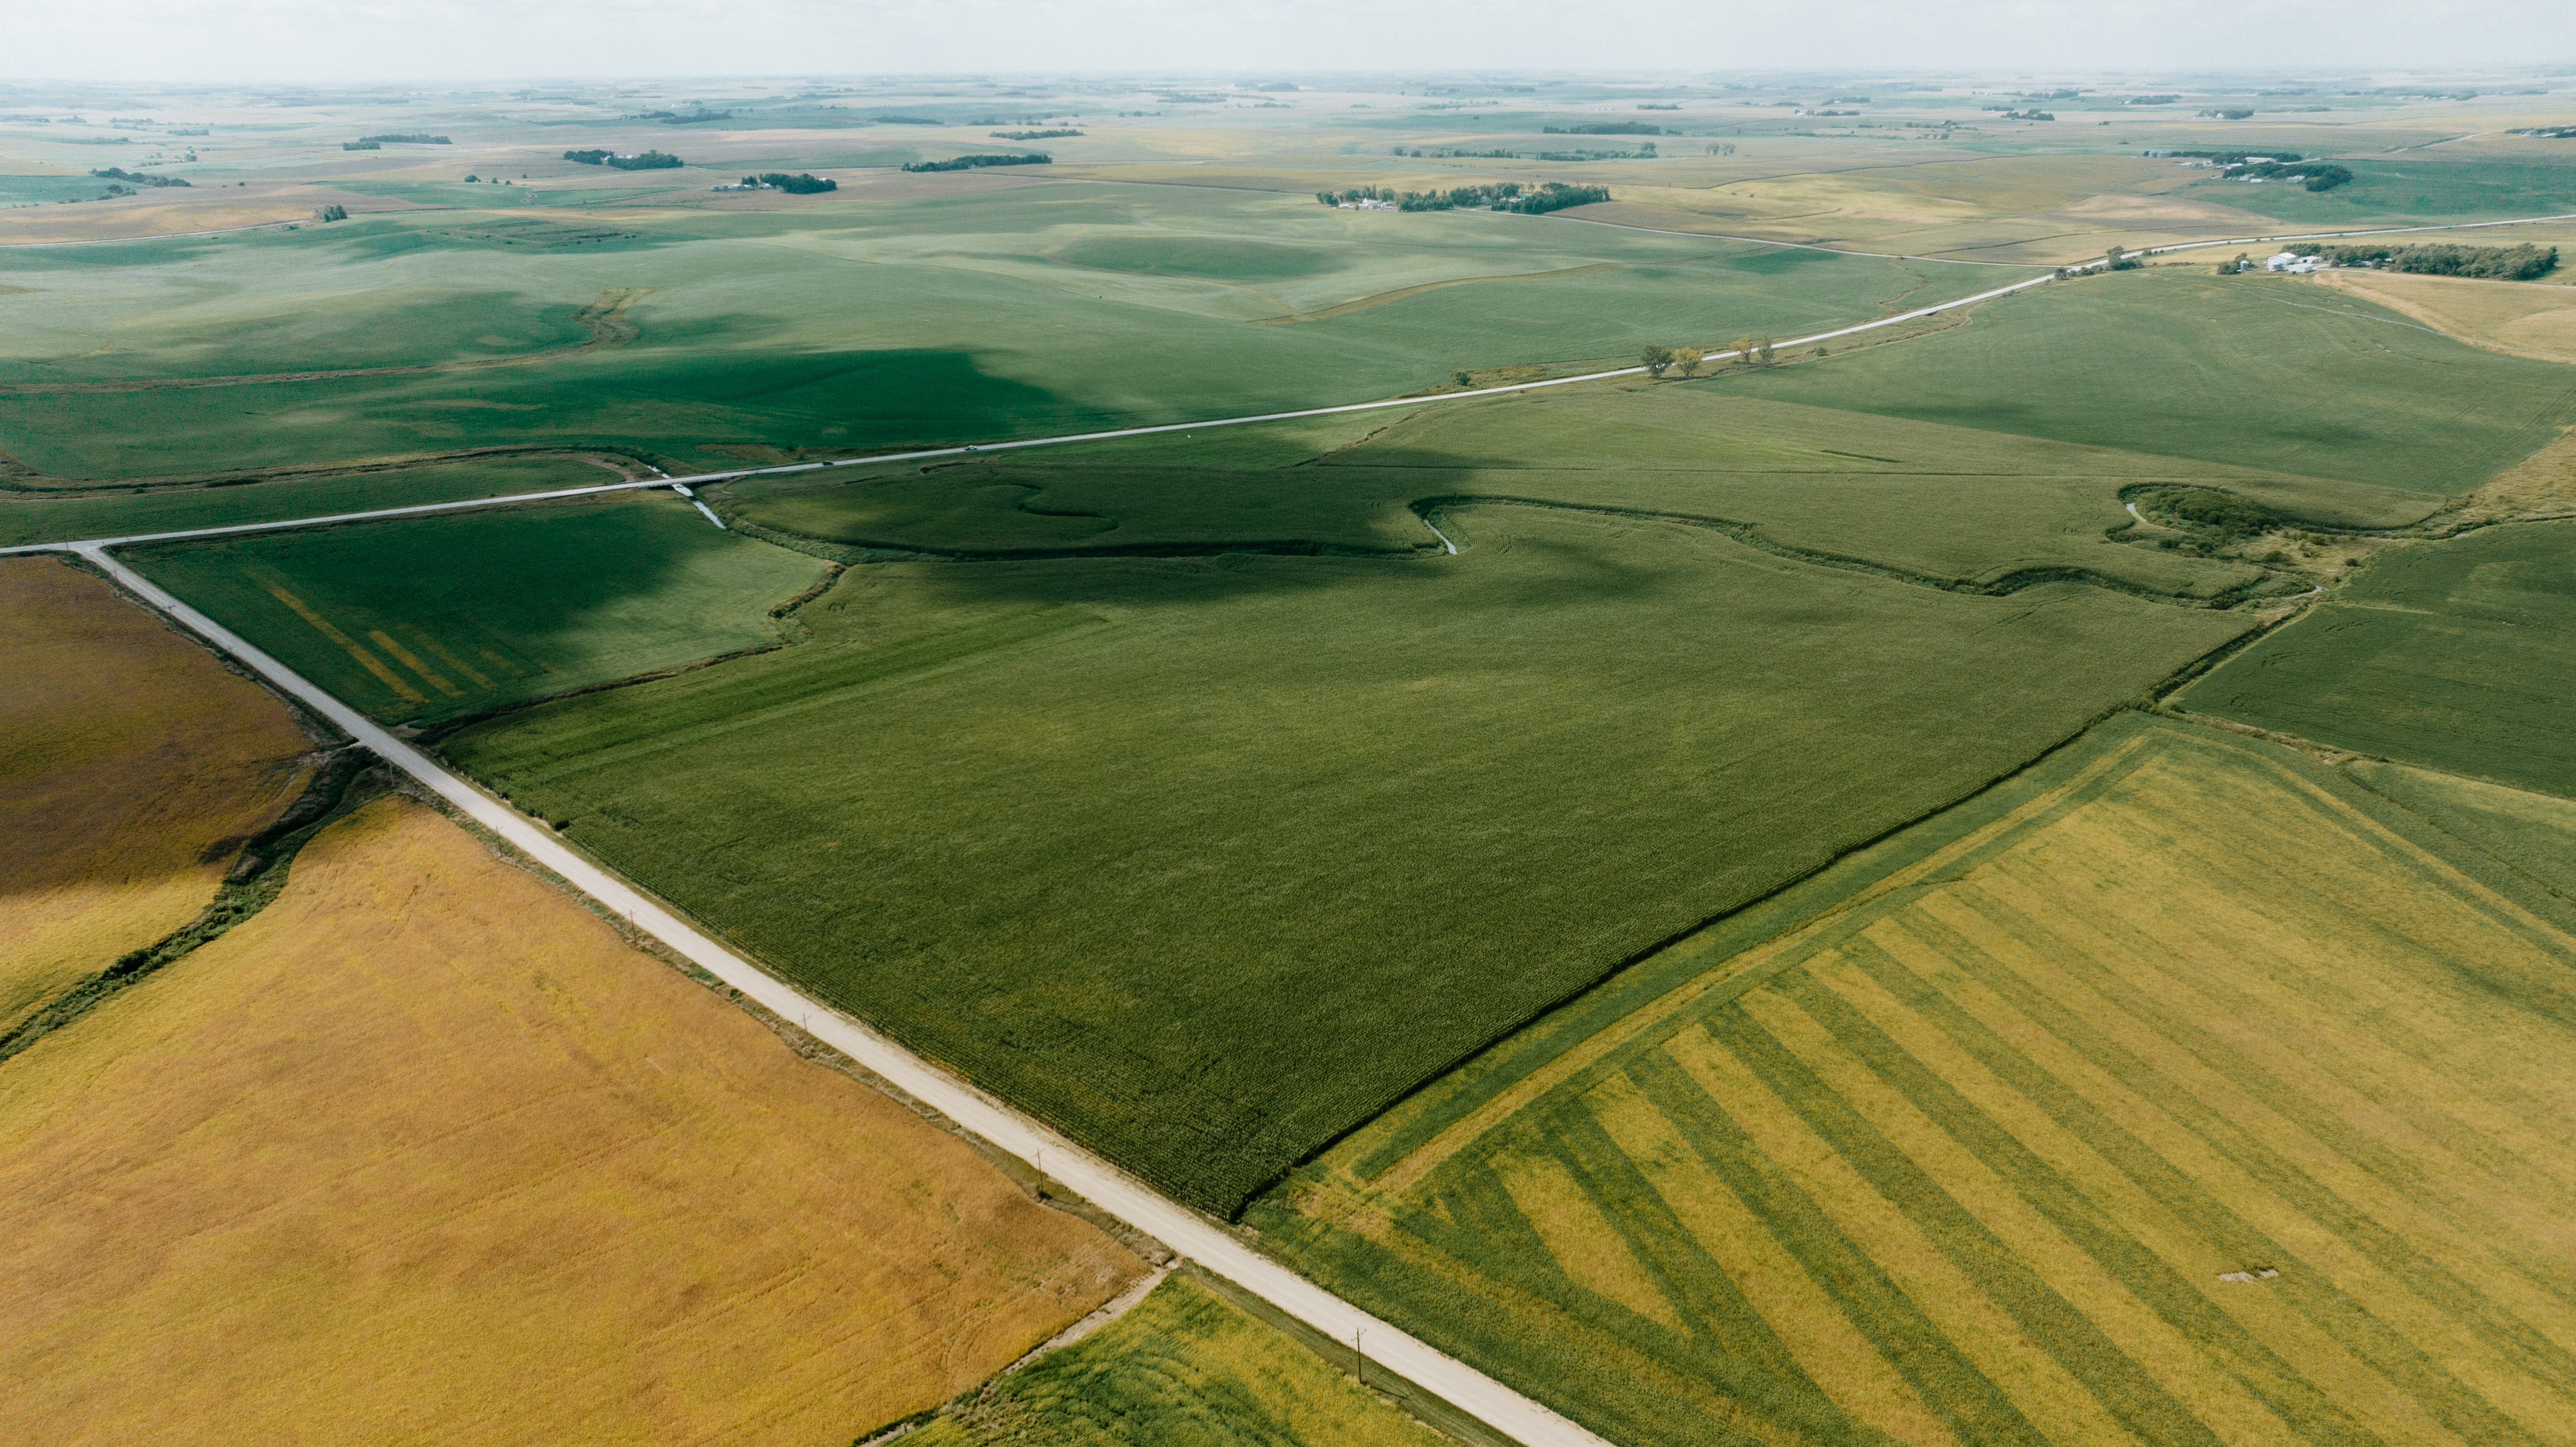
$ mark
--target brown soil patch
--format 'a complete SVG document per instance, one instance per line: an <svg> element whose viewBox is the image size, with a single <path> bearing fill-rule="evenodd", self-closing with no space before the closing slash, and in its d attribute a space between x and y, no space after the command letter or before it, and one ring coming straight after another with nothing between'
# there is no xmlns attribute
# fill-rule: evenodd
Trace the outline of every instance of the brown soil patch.
<svg viewBox="0 0 2576 1447"><path fill-rule="evenodd" d="M954 1396L1117 1293L1143 1265L1095 1227L1037 1204L964 1142L851 1079L807 1062L725 999L625 946L610 927L421 805L380 799L315 838L277 902L215 943L0 1068L0 1380L0 1437L61 1443L274 1441L496 1443L841 1441Z"/></svg>
<svg viewBox="0 0 2576 1447"><path fill-rule="evenodd" d="M207 904L243 840L272 822L301 789L309 740L277 700L116 594L106 581L49 557L0 558L0 762L0 993L0 1029L16 1022L60 989L188 923Z"/></svg>

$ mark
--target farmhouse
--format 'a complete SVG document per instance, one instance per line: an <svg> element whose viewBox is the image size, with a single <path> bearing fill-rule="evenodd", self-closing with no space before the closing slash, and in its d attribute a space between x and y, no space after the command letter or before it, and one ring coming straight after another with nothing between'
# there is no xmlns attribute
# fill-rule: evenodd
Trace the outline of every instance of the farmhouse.
<svg viewBox="0 0 2576 1447"><path fill-rule="evenodd" d="M2269 272L2306 273L2318 269L2322 262L2320 258L2285 251L2266 258L2265 267Z"/></svg>

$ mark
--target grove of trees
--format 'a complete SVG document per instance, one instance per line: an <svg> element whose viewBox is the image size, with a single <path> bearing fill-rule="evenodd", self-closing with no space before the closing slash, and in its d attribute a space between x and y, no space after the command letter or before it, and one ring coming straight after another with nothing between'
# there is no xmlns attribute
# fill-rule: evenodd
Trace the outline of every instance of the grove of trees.
<svg viewBox="0 0 2576 1447"><path fill-rule="evenodd" d="M1316 192L1319 203L1332 207L1367 201L1389 202L1402 211L1419 211L1481 208L1526 214L1538 214L1610 200L1608 187L1549 182L1527 189L1519 183L1507 182L1431 192L1399 192L1384 187L1361 187L1343 191Z"/></svg>
<svg viewBox="0 0 2576 1447"><path fill-rule="evenodd" d="M2319 256L2337 266L2375 265L2398 272L2483 279L2534 280L2556 270L2558 249L2526 243L2508 247L2483 247L2453 244L2432 244L2405 246L2367 245L2325 245L2302 243L2287 248L2300 255Z"/></svg>
<svg viewBox="0 0 2576 1447"><path fill-rule="evenodd" d="M1007 154L998 153L985 153L960 156L946 161L907 163L900 168L906 172L939 172L965 170L984 167L1035 164L1051 164L1052 157L1045 153Z"/></svg>

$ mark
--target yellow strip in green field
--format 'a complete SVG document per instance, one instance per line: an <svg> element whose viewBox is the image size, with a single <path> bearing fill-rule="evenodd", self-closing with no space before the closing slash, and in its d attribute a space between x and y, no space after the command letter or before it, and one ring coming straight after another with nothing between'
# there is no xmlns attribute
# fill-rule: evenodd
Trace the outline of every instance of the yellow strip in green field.
<svg viewBox="0 0 2576 1447"><path fill-rule="evenodd" d="M1511 1083L1370 1182L1349 1165L1369 1143L1340 1146L1299 1180L1297 1201L1329 1261L1336 1230L1365 1230L1427 1315L1480 1326L1492 1352L1523 1336L1577 1341L1606 1368L1572 1391L1607 1421L1659 1421L1640 1441L1692 1440L1687 1405L1643 1398L1649 1372L1701 1370L1733 1411L1767 1412L1782 1427L1823 1422L1806 1397L1905 1443L2576 1443L2576 995L2576 911L2499 862L2300 753L2186 724L2130 715L1993 795L1852 862L1835 888L1670 988ZM1562 1274L1543 1274L1522 1258L1543 1249Z"/></svg>
<svg viewBox="0 0 2576 1447"><path fill-rule="evenodd" d="M1606 1131L1641 1165L1691 1234L1715 1254L1766 1318L1778 1324L1800 1363L1825 1392L1854 1416L1909 1443L1953 1442L1959 1439L1844 1314L1836 1303L1697 1155L1689 1139L1621 1075L1606 1082L1586 1100Z"/></svg>
<svg viewBox="0 0 2576 1447"><path fill-rule="evenodd" d="M444 695L451 697L461 696L461 691L433 670L384 630L370 630L369 638Z"/></svg>
<svg viewBox="0 0 2576 1447"><path fill-rule="evenodd" d="M262 583L265 589L327 639L340 647L372 675L407 702L424 703L427 697L402 679L372 653L309 607L302 599L273 583Z"/></svg>

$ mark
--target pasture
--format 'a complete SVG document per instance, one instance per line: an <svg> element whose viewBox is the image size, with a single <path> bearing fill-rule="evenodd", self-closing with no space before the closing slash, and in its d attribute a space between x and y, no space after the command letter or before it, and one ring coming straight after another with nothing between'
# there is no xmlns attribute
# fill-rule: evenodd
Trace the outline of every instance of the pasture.
<svg viewBox="0 0 2576 1447"><path fill-rule="evenodd" d="M351 704L392 721L437 722L781 643L786 636L769 614L824 578L825 564L718 529L686 501L659 489L562 504L140 547L125 552L129 562Z"/></svg>
<svg viewBox="0 0 2576 1447"><path fill-rule="evenodd" d="M924 1447L1288 1447L1442 1447L1449 1439L1415 1422L1282 1333L1247 1314L1188 1274L1175 1273L1117 1320L988 1387L922 1427L912 1439Z"/></svg>
<svg viewBox="0 0 2576 1447"><path fill-rule="evenodd" d="M2300 619L2224 663L2175 697L2178 706L2353 751L2519 788L2576 798L2576 742L2567 729L2576 662L2576 523L2495 525L2440 542L2415 543L2383 552L2347 585Z"/></svg>
<svg viewBox="0 0 2576 1447"><path fill-rule="evenodd" d="M1143 1264L1095 1228L1038 1204L967 1144L857 1082L806 1061L724 998L625 946L609 926L423 806L391 797L319 833L268 910L0 1068L0 1416L7 1437L59 1443L436 1440L469 1445L700 1439L789 1444L847 1440L964 1391L1119 1291Z"/></svg>
<svg viewBox="0 0 2576 1447"><path fill-rule="evenodd" d="M1220 1211L1410 1087L1657 940L1775 888L1858 841L1971 791L2249 625L2247 619L2054 582L2003 597L1979 597L1770 556L1706 526L1482 504L1447 515L1471 545L1456 558L1218 557L875 565L853 570L799 615L814 641L666 679L527 709L462 730L442 743L450 759L798 981L1080 1137L1185 1199Z"/></svg>
<svg viewBox="0 0 2576 1447"><path fill-rule="evenodd" d="M277 699L116 593L104 579L51 558L0 558L0 613L11 621L0 646L0 791L0 1000L0 1030L16 1024L64 988L190 923L208 903L245 841L275 819L302 791L311 742Z"/></svg>
<svg viewBox="0 0 2576 1447"><path fill-rule="evenodd" d="M1813 364L1732 374L1703 385L1730 392L2284 473L2281 482L2245 486L2245 494L2300 519L2372 527L2411 523L2537 450L2576 418L2576 379L2561 365L2488 352L2426 331L2401 316L2288 279L2153 269L2057 284L1980 309L1970 325ZM2372 496L2301 487L2291 477L2327 478L2372 489Z"/></svg>
<svg viewBox="0 0 2576 1447"><path fill-rule="evenodd" d="M1935 817L1635 968L1370 1122L1251 1208L1267 1247L1337 1289L1623 1442L2567 1442L2576 1413L2576 1300L2559 1244L2576 1225L2566 1140L2576 1121L2576 918L2564 899L2301 754L2235 736L2125 713L2006 785Z"/></svg>

